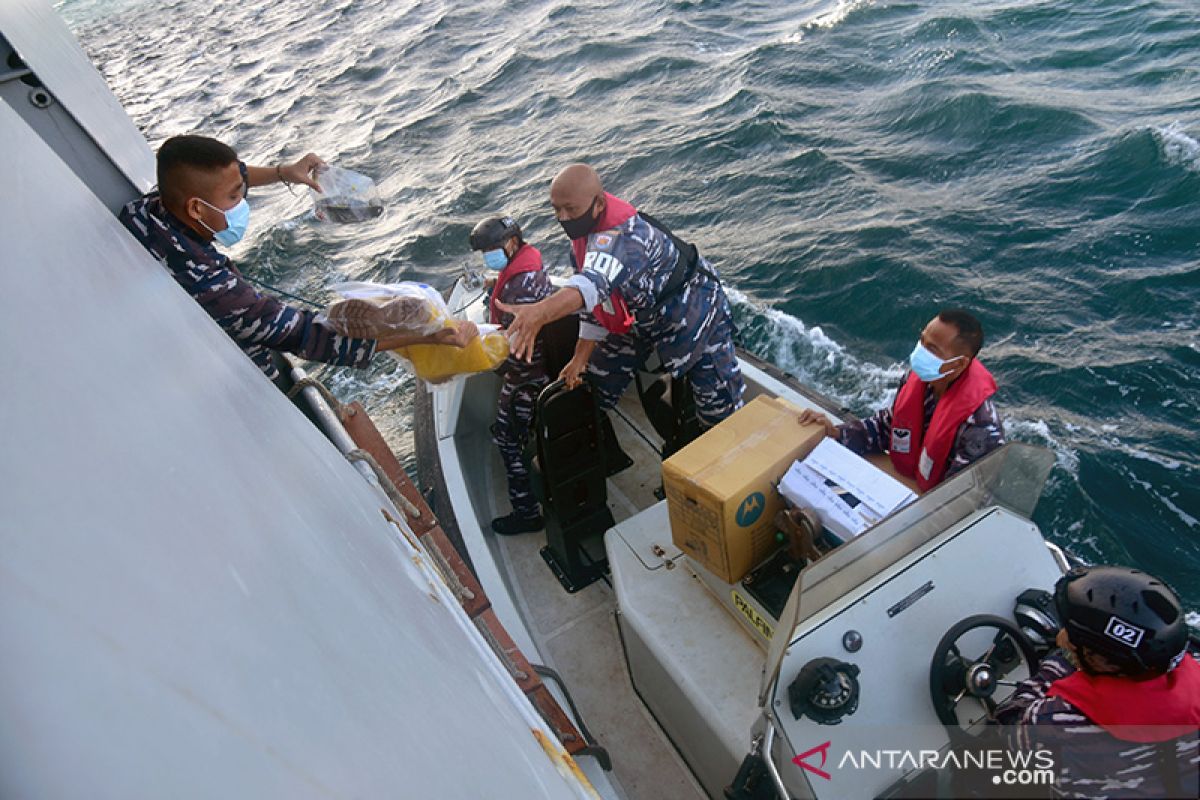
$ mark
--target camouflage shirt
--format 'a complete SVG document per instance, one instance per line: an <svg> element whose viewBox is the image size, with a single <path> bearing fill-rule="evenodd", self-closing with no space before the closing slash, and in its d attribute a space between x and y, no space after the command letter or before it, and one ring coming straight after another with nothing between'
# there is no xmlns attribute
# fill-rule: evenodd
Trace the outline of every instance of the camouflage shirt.
<svg viewBox="0 0 1200 800"><path fill-rule="evenodd" d="M989 397L958 428L944 478L948 478L1006 442L1002 422L993 402ZM842 426L838 439L841 444L859 454L886 452L887 445L891 440L893 406L887 406L865 420L851 419ZM927 430L939 400L936 394L927 384L924 399L924 423Z"/></svg>
<svg viewBox="0 0 1200 800"><path fill-rule="evenodd" d="M583 296L586 310L607 301L614 290L619 292L636 320L632 332L645 341L654 343L665 367L675 376L681 376L700 358L717 323L732 316L727 298L713 269L706 260L687 284L657 311L653 312L674 269L679 253L670 237L650 224L638 213L616 228L589 235L584 263L580 272L569 279L568 285L578 289ZM608 332L599 325L592 314L586 312L581 319L580 338L602 340Z"/></svg>
<svg viewBox="0 0 1200 800"><path fill-rule="evenodd" d="M1050 685L1074 672L1075 668L1058 652L1042 660L1037 671L1028 679L1020 683L1011 696L1000 704L994 713L994 722L1005 726L1010 746L1025 751L1044 749L1053 751L1057 778L1053 796L1072 798L1164 798L1169 797L1156 744L1125 741L1116 738L1063 698L1046 696ZM1197 797L1199 772L1200 737L1193 733L1163 744L1175 750L1182 792L1182 797Z"/></svg>
<svg viewBox="0 0 1200 800"><path fill-rule="evenodd" d="M555 289L544 269L516 274L504 284L499 301L507 305L529 304L544 299L554 293ZM507 383L518 385L546 377L546 369L540 335L535 343L534 352L529 362L510 355L498 369ZM512 323L513 315L504 312L501 316L501 327L506 327Z"/></svg>
<svg viewBox="0 0 1200 800"><path fill-rule="evenodd" d="M279 375L271 357L271 350L290 352L309 360L354 367L367 367L375 351L374 340L349 338L338 334L314 312L296 308L259 293L241 274L234 263L167 211L155 191L127 204L118 217L140 243L169 270L175 279L227 333L272 381Z"/></svg>

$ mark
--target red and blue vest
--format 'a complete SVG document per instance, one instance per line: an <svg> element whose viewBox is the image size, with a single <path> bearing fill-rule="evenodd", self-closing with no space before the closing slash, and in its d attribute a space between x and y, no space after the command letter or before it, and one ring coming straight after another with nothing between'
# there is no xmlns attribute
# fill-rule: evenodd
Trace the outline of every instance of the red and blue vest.
<svg viewBox="0 0 1200 800"><path fill-rule="evenodd" d="M490 319L491 324L501 324L502 312L498 309L497 304L507 282L518 274L537 271L543 268L541 253L538 249L528 244L523 244L514 255L507 265L500 272L489 301Z"/></svg>
<svg viewBox="0 0 1200 800"><path fill-rule="evenodd" d="M915 479L921 492L927 491L943 479L958 429L998 388L989 371L975 358L938 401L927 430L924 423L925 383L912 372L897 394L893 408L892 435L889 452L892 463L900 474Z"/></svg>
<svg viewBox="0 0 1200 800"><path fill-rule="evenodd" d="M618 334L628 333L632 326L634 318L619 290L613 289L607 301L596 306L591 311L597 322L610 332ZM619 227L637 214L636 209L629 203L605 192L606 205L603 213L596 222L589 234L608 230ZM587 249L588 235L571 241L576 273L582 271Z"/></svg>

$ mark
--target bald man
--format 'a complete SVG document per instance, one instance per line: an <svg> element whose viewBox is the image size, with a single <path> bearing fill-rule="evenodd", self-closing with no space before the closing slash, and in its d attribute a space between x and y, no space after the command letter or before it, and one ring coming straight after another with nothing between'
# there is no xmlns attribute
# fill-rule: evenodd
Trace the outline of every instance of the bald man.
<svg viewBox="0 0 1200 800"><path fill-rule="evenodd" d="M560 375L571 387L578 384L585 370L605 409L615 405L638 369L639 342L655 347L665 368L675 377L689 377L700 423L708 428L740 408L744 386L733 343L734 326L730 307L716 272L694 247L675 236L668 228L623 200L605 192L598 174L587 164L574 164L561 171L551 183L550 198L554 213L571 242L574 276L554 295L537 303L504 309L515 317L508 330L517 357L529 357L541 326L570 314L583 311L576 353Z"/></svg>
<svg viewBox="0 0 1200 800"><path fill-rule="evenodd" d="M244 279L234 263L216 249L213 242L230 247L243 237L249 221L248 188L279 182L303 184L321 190L313 175L322 162L312 153L293 163L269 167L248 166L239 160L235 151L217 140L188 134L167 139L157 153L157 189L128 204L118 216L139 242L169 270L178 283L194 298L272 381L280 378L271 351L290 352L309 360L354 367L366 367L375 352L416 343L449 343L462 346L477 334L470 322L428 337L395 336L379 341L342 336L311 311L296 308L261 294Z"/></svg>

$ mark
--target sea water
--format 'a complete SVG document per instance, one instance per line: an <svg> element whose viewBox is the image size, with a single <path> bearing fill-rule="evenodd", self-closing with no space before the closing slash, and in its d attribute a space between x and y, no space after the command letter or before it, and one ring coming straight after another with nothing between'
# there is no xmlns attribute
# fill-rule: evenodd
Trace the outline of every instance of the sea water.
<svg viewBox="0 0 1200 800"><path fill-rule="evenodd" d="M513 213L550 264L566 262L566 240L550 214L547 186L557 169L579 159L596 165L611 191L652 212L702 248L727 281L744 345L862 415L889 401L919 330L941 306L963 306L979 314L988 335L982 358L1001 384L997 398L1010 438L1053 448L1057 462L1035 518L1048 537L1092 561L1135 564L1174 583L1193 609L1200 607L1200 335L1200 7L1192 0L875 0L729 0L448 2L404 0L180 0L66 0L57 6L153 147L172 134L200 132L228 141L252 164L294 160L308 151L376 178L386 209L380 218L355 225L320 225L308 200L279 188L255 189L249 234L231 254L253 276L321 300L335 281L416 279L444 287L476 256L467 246L468 231L485 215ZM366 371L322 369L337 395L362 397L411 466L411 383L388 358Z"/></svg>

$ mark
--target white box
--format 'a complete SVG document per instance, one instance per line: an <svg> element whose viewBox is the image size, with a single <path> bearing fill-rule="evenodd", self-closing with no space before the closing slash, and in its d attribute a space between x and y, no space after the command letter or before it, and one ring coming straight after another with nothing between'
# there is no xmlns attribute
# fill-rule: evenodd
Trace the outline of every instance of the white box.
<svg viewBox="0 0 1200 800"><path fill-rule="evenodd" d="M905 485L832 439L826 438L804 459L793 463L779 483L779 492L794 505L815 510L827 531L843 541L853 538L899 508L915 499L916 495Z"/></svg>

